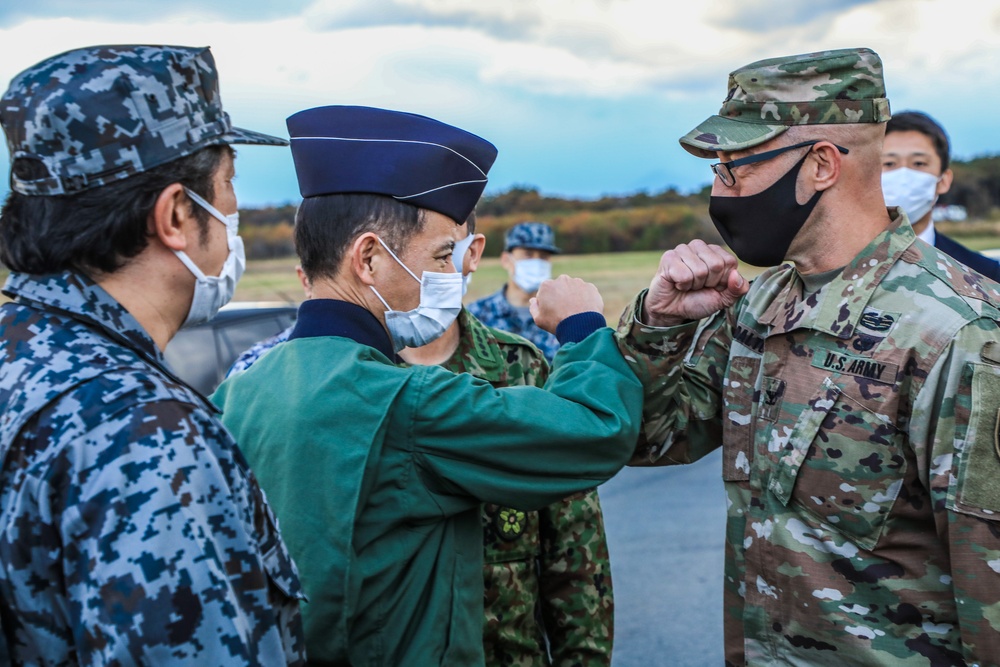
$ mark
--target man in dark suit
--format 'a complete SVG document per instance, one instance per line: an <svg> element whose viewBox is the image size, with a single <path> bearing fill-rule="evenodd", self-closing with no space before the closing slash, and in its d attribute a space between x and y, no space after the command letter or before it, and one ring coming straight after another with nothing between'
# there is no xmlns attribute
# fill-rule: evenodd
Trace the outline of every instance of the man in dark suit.
<svg viewBox="0 0 1000 667"><path fill-rule="evenodd" d="M954 176L949 167L950 144L947 135L940 125L924 113L909 111L896 114L887 122L882 159L882 185L887 205L902 207L919 237L969 267L995 281L1000 281L1000 263L965 247L934 229L931 210L938 197L949 190Z"/></svg>

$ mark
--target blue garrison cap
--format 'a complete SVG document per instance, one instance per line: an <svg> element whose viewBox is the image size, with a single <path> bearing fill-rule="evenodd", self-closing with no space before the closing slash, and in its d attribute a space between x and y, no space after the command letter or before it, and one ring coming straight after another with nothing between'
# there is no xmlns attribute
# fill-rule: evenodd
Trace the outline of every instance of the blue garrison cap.
<svg viewBox="0 0 1000 667"><path fill-rule="evenodd" d="M561 251L555 244L555 232L549 225L539 222L524 222L516 225L509 230L505 237L505 251L509 251L515 248L537 249L553 253L560 253Z"/></svg>
<svg viewBox="0 0 1000 667"><path fill-rule="evenodd" d="M497 149L489 142L473 134L424 116L376 108L353 106L327 106L300 111L287 119L293 157L301 195L305 197L345 193L366 193L383 195L440 213L462 225L474 209L487 183L487 174L497 155Z"/></svg>

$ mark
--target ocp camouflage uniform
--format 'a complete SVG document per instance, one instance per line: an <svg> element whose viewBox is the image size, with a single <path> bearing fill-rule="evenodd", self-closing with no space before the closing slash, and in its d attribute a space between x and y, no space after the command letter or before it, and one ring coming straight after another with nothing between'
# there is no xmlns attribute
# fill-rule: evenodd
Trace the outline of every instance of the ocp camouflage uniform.
<svg viewBox="0 0 1000 667"><path fill-rule="evenodd" d="M489 505L484 506L482 515L485 549L485 608L484 647L487 665L527 667L555 665L560 667L610 665L613 635L613 600L609 557L598 493L594 490L575 494L536 513ZM538 349L519 336L489 328L463 309L459 315L460 345L443 367L457 373L466 372L497 387L545 385L549 369ZM547 658L546 638L551 648L552 661Z"/></svg>
<svg viewBox="0 0 1000 667"><path fill-rule="evenodd" d="M104 290L80 274L66 273L41 277L12 273L3 291L17 300L0 308L0 586L3 628L14 664L136 665L141 664L254 665L304 664L305 654L298 600L302 598L297 571L282 542L273 516L239 449L215 416L217 409L167 371L161 352L135 319Z"/></svg>
<svg viewBox="0 0 1000 667"><path fill-rule="evenodd" d="M635 465L665 465L695 461L721 445L728 504L725 583L726 664L867 665L994 665L1000 662L1000 464L997 435L1000 400L1000 287L916 238L903 215L890 208L894 222L836 276L814 293L804 293L802 277L787 264L766 271L734 306L700 322L659 329L638 324L642 296L627 310L619 327L620 344L646 386L645 422Z"/></svg>

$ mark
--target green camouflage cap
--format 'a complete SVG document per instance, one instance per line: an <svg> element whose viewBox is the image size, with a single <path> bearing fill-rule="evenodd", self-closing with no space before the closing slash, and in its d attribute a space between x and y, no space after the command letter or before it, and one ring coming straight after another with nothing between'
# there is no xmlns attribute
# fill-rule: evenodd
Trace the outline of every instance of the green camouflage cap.
<svg viewBox="0 0 1000 667"><path fill-rule="evenodd" d="M875 52L866 48L855 48L781 57L756 62L732 72L729 77L729 92L718 115L713 115L679 140L688 152L700 157L714 158L716 151L734 152L752 147L774 138L793 125L880 123L890 120L889 103L885 95L882 61Z"/></svg>
<svg viewBox="0 0 1000 667"><path fill-rule="evenodd" d="M207 47L123 45L88 47L69 51L45 60L16 76L0 101L0 124L5 132L11 161L25 159L40 162L48 175L29 181L10 174L11 189L23 195L65 195L96 187L140 173L212 145L240 143L245 144L288 145L284 139L233 127L222 107L214 58Z"/></svg>

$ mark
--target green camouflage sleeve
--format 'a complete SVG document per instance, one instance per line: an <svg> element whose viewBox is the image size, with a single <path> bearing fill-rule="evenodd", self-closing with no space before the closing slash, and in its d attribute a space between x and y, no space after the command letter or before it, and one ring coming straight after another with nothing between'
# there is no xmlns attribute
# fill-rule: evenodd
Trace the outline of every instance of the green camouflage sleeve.
<svg viewBox="0 0 1000 667"><path fill-rule="evenodd" d="M553 667L607 667L611 663L614 606L609 555L599 498L596 489L573 495L540 511L539 516L541 543L540 581L544 626L548 631Z"/></svg>
<svg viewBox="0 0 1000 667"><path fill-rule="evenodd" d="M722 379L726 369L732 331L729 311L722 311L702 321L662 328L642 324L639 317L646 291L642 291L623 313L615 336L620 351L643 385L644 403L642 426L635 454L628 465L639 466L682 464L696 461L720 446L722 441L721 404Z"/></svg>
<svg viewBox="0 0 1000 667"><path fill-rule="evenodd" d="M947 541L952 568L951 576L955 600L945 602L957 609L965 663L996 666L1000 652L1000 476L1000 443L998 439L1000 412L1000 341L996 321L982 317L964 327L931 370L914 402L911 441L927 471L921 470L921 477L931 491L937 534ZM929 571L926 576L942 576Z"/></svg>

